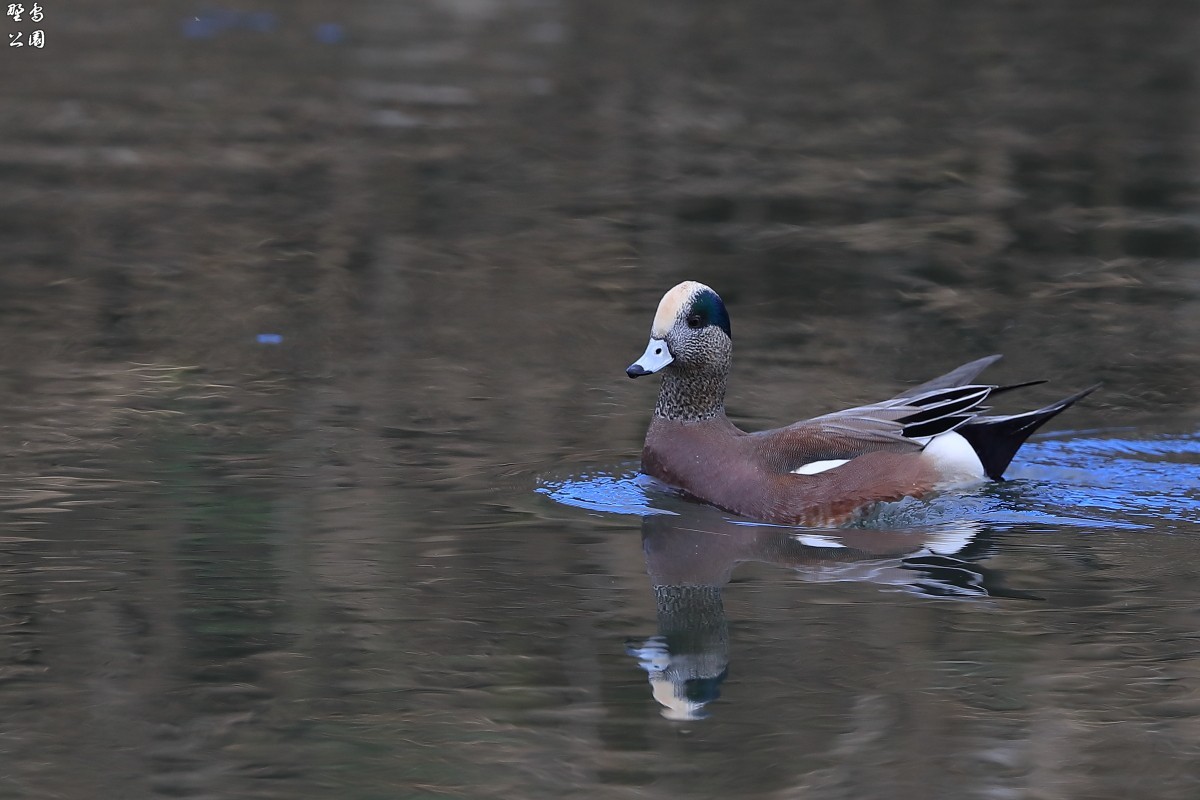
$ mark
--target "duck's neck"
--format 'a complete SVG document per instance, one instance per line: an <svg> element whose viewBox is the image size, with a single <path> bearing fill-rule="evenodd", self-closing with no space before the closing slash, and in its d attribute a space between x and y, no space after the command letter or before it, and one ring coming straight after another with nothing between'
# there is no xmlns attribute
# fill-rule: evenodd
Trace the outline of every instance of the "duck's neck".
<svg viewBox="0 0 1200 800"><path fill-rule="evenodd" d="M724 414L724 399L727 382L727 372L689 372L667 369L663 373L661 389L654 411L655 416L668 420L685 421L701 421Z"/></svg>

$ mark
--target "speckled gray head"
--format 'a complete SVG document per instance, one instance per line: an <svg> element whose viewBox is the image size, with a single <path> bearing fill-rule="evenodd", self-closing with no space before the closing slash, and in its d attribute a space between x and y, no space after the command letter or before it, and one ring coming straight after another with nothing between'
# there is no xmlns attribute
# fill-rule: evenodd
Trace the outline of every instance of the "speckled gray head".
<svg viewBox="0 0 1200 800"><path fill-rule="evenodd" d="M707 370L715 368L722 372L727 372L729 355L731 351L731 329L729 317L721 298L709 286L693 281L686 281L670 289L660 301L652 326L650 341L643 355L626 370L630 378L655 373L671 365L678 370Z"/></svg>

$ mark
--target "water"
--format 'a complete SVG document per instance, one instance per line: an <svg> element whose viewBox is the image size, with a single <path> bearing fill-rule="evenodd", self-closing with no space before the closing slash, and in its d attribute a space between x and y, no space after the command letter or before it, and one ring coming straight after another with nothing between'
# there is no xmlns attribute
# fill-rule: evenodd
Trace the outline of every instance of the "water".
<svg viewBox="0 0 1200 800"><path fill-rule="evenodd" d="M807 4L448 2L168 6L121 1L45 10L46 48L5 51L0 116L0 454L0 798L181 797L879 797L1192 798L1200 791L1199 431L1200 295L1194 99L1197 10L1190 4ZM655 388L625 379L663 290L686 277L712 284L728 302L736 337L730 415L752 429L876 399L989 352L1009 356L988 374L999 382L1051 378L1010 400L1032 408L1099 380L1106 385L1020 451L1007 482L885 506L852 530L803 530L747 523L679 498L635 472Z"/></svg>

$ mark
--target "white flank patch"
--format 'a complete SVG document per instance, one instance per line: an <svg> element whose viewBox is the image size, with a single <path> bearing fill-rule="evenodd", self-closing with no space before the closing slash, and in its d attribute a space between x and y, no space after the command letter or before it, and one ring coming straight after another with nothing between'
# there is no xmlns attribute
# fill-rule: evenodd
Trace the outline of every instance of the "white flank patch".
<svg viewBox="0 0 1200 800"><path fill-rule="evenodd" d="M798 533L791 536L794 540L806 546L812 547L829 548L845 548L846 545L831 537L818 534L802 534Z"/></svg>
<svg viewBox="0 0 1200 800"><path fill-rule="evenodd" d="M660 302L653 323L651 333L652 338L663 339L682 315L681 311L685 306L689 306L693 296L706 287L702 284L694 281L685 281L668 290Z"/></svg>
<svg viewBox="0 0 1200 800"><path fill-rule="evenodd" d="M986 476L981 461L967 440L955 431L933 436L923 450L923 455L932 461L939 473L940 480L936 488L941 488L972 483L984 480Z"/></svg>
<svg viewBox="0 0 1200 800"><path fill-rule="evenodd" d="M839 467L849 462L849 459L834 459L830 460L814 461L792 470L792 474L810 475L815 474Z"/></svg>

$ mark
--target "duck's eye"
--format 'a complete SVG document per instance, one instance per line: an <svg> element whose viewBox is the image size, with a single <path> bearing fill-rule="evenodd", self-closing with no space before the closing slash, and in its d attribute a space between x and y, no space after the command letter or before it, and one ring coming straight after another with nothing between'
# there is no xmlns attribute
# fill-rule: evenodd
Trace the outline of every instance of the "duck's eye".
<svg viewBox="0 0 1200 800"><path fill-rule="evenodd" d="M696 313L693 313L688 316L686 321L689 328L696 329L703 327L703 320L700 314Z"/></svg>

